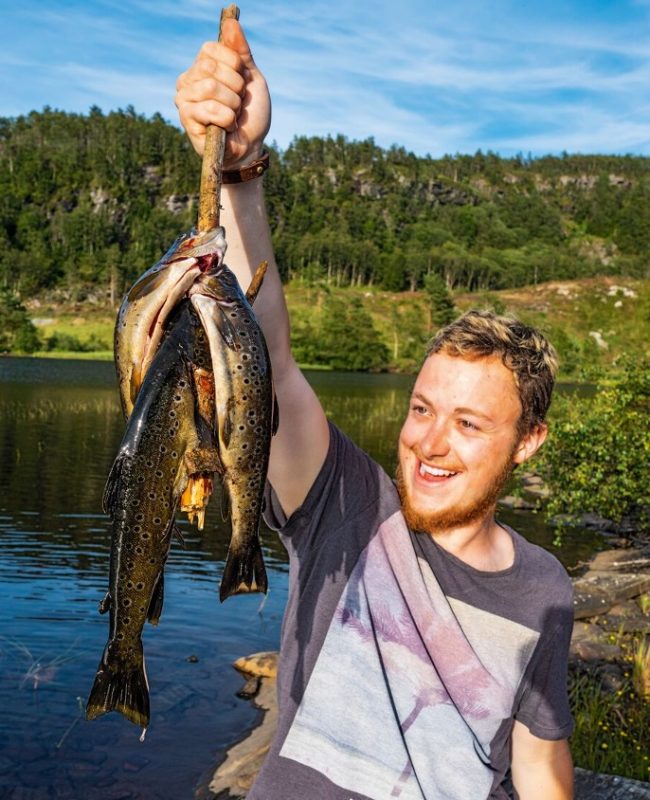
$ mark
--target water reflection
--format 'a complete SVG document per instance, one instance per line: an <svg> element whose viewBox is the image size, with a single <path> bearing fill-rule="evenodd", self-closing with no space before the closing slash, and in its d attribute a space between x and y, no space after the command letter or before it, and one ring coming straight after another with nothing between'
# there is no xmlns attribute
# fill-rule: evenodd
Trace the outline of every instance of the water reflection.
<svg viewBox="0 0 650 800"><path fill-rule="evenodd" d="M0 358L0 702L0 796L28 798L176 798L188 797L218 751L233 741L256 716L250 706L234 697L242 682L229 664L243 653L276 648L287 583L286 556L278 540L267 531L263 537L271 592L264 603L258 595L218 602L218 584L228 544L229 528L220 518L218 497L211 504L203 534L181 521L186 548L173 544L167 570L165 607L159 628L146 627L144 638L152 700L152 725L144 745L138 744L136 728L114 713L87 724L81 714L106 637L107 619L97 614L97 603L106 590L111 529L100 505L104 483L124 429L111 363ZM315 373L308 375L331 418L392 473L397 437L406 408L412 379L406 377ZM553 534L536 516L512 513L505 519L539 542L549 547ZM577 536L563 557L570 562L587 556L595 542Z"/></svg>

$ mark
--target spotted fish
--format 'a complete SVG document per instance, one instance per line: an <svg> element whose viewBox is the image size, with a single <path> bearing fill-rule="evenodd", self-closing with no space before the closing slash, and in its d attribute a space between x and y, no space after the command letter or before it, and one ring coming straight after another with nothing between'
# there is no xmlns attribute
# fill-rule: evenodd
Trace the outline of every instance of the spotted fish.
<svg viewBox="0 0 650 800"><path fill-rule="evenodd" d="M199 276L189 292L190 299L199 316L208 338L215 381L217 438L224 490L229 500L232 530L229 548L220 587L220 599L243 592L267 592L267 579L259 538L259 528L272 434L277 430L278 417L272 382L271 364L265 340L249 301L239 285L235 275L222 263L217 269ZM265 267L263 262L249 289L248 297L252 301L259 288Z"/></svg>
<svg viewBox="0 0 650 800"><path fill-rule="evenodd" d="M87 704L86 717L91 719L114 709L136 724L146 726L149 720L149 697L141 635L146 620L157 625L163 602L164 568L174 530L175 512L192 473L213 474L220 467L211 429L200 412L196 399L194 369L199 337L204 333L189 300L182 300L169 319L167 332L153 360L138 394L117 456L110 473L104 496L105 510L111 515L113 531L110 564L109 590L99 609L110 613L109 636Z"/></svg>
<svg viewBox="0 0 650 800"><path fill-rule="evenodd" d="M169 315L199 275L213 268L223 260L226 244L223 227L200 233L193 232L180 236L160 261L148 270L138 279L125 296L118 313L114 337L115 359L121 398L125 418L129 417L138 392L159 345Z"/></svg>

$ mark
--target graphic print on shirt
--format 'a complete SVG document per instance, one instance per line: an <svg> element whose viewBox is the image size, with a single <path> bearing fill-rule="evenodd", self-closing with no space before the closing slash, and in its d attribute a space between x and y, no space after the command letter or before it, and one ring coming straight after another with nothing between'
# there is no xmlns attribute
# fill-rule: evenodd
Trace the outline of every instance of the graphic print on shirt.
<svg viewBox="0 0 650 800"><path fill-rule="evenodd" d="M416 557L401 513L397 512L382 524L356 565L340 600L296 716L279 754L318 771L339 787L375 800L393 797L402 800L447 800L488 797L494 777L489 766L489 745L503 719L510 716L517 687L537 641L538 633L518 624L445 597L427 562Z"/></svg>

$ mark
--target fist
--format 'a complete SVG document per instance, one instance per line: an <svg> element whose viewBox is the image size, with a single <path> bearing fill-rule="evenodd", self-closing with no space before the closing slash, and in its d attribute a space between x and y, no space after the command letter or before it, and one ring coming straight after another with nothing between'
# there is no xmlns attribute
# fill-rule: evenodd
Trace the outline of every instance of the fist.
<svg viewBox="0 0 650 800"><path fill-rule="evenodd" d="M192 66L177 78L175 100L181 122L196 152L201 156L204 149L207 124L217 125L227 131L224 168L230 169L244 165L260 157L263 141L269 130L271 119L271 103L266 81L254 62L249 46L239 22L233 19L225 19L222 25L222 43L206 42L201 48Z"/></svg>

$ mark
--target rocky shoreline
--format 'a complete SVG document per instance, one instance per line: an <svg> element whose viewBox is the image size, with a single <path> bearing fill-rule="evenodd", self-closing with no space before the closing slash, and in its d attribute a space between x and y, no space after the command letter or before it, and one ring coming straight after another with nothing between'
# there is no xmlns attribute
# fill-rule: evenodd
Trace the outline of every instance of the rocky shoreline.
<svg viewBox="0 0 650 800"><path fill-rule="evenodd" d="M626 547L626 540L618 540L619 547L597 553L583 568L583 573L574 579L574 597L575 619L570 652L570 664L573 669L594 671L600 678L605 689L615 691L623 684L625 671L629 671L623 643L627 637L640 636L650 637L650 546ZM276 690L277 652L255 654L238 660L234 665L247 679L239 696L251 700L261 712L261 721L243 739L228 750L209 780L197 793L198 800L233 800L245 797L267 753L277 722ZM575 800L650 800L650 783L590 772L577 768Z"/></svg>

